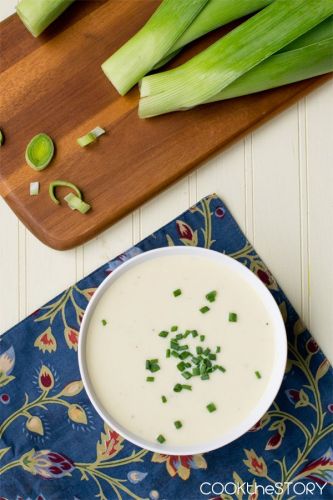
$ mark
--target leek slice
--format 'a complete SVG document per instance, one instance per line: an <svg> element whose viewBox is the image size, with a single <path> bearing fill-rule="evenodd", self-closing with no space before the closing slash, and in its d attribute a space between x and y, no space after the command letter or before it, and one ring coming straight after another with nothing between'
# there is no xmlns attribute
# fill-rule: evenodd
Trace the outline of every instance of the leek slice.
<svg viewBox="0 0 333 500"><path fill-rule="evenodd" d="M151 75L142 79L140 91L141 97L139 108L139 116L143 118L162 114L173 111L187 109L206 102L211 99L238 78L261 62L293 41L333 14L333 0L275 0L273 3L252 17L205 50L180 67L160 74Z"/></svg>
<svg viewBox="0 0 333 500"><path fill-rule="evenodd" d="M296 82L333 71L333 37L326 40L293 50L273 55L268 59L245 74L208 101L206 102L211 102L228 99L250 94Z"/></svg>
<svg viewBox="0 0 333 500"><path fill-rule="evenodd" d="M39 194L39 190L40 186L39 182L31 182L30 185L30 196L35 196Z"/></svg>
<svg viewBox="0 0 333 500"><path fill-rule="evenodd" d="M4 142L4 135L1 129L0 130L0 146L2 146Z"/></svg>
<svg viewBox="0 0 333 500"><path fill-rule="evenodd" d="M64 199L68 204L68 205L72 210L76 210L83 214L87 213L91 208L91 207L88 203L84 202L81 198L77 196L72 193L70 193L64 197Z"/></svg>
<svg viewBox="0 0 333 500"><path fill-rule="evenodd" d="M48 166L52 159L54 155L54 145L52 140L46 133L41 133L32 138L26 149L25 158L29 166L35 170L40 171L44 169Z"/></svg>
<svg viewBox="0 0 333 500"><path fill-rule="evenodd" d="M136 33L133 37L108 59L102 65L102 69L107 77L112 83L120 94L124 95L168 53L176 41L184 32L207 3L209 0L164 0L140 31Z"/></svg>
<svg viewBox="0 0 333 500"><path fill-rule="evenodd" d="M49 184L49 195L51 199L54 203L59 205L60 203L58 199L55 194L55 190L57 186L67 187L73 190L80 199L82 199L82 194L78 187L72 183L68 181L60 180L55 180Z"/></svg>
<svg viewBox="0 0 333 500"><path fill-rule="evenodd" d="M16 8L17 13L23 23L33 36L37 37L61 14L75 1L73 0L21 0L18 4Z"/></svg>
<svg viewBox="0 0 333 500"><path fill-rule="evenodd" d="M84 147L96 141L97 138L106 133L106 131L102 128L98 126L85 135L77 139L78 144L82 147Z"/></svg>

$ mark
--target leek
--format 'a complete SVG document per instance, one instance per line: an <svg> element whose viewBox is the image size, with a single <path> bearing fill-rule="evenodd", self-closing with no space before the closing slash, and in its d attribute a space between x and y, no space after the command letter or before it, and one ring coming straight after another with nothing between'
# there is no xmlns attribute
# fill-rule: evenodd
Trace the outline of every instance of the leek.
<svg viewBox="0 0 333 500"><path fill-rule="evenodd" d="M301 36L283 48L281 52L292 50L299 48L333 37L333 16L330 17Z"/></svg>
<svg viewBox="0 0 333 500"><path fill-rule="evenodd" d="M193 21L206 4L208 0L164 0L141 30L137 33L114 54L102 64L102 68L105 74L121 95L125 94L167 54L176 41L184 32Z"/></svg>
<svg viewBox="0 0 333 500"><path fill-rule="evenodd" d="M37 37L58 17L72 4L74 0L22 0L17 4L16 10L18 15L28 30L30 31L33 36Z"/></svg>
<svg viewBox="0 0 333 500"><path fill-rule="evenodd" d="M139 108L139 116L143 118L158 115L177 110L190 108L208 101L237 79L276 52L320 23L333 14L333 0L276 0L270 5L249 19L208 48L180 67L166 72L145 77L141 83L141 98Z"/></svg>
<svg viewBox="0 0 333 500"><path fill-rule="evenodd" d="M296 82L333 71L333 37L310 45L274 55L245 74L208 101L207 102L219 101L250 94Z"/></svg>
<svg viewBox="0 0 333 500"><path fill-rule="evenodd" d="M274 0L210 0L209 2L183 34L172 47L170 52L168 55L168 61L179 52L177 51L189 43L214 30L244 16L260 10L270 4Z"/></svg>

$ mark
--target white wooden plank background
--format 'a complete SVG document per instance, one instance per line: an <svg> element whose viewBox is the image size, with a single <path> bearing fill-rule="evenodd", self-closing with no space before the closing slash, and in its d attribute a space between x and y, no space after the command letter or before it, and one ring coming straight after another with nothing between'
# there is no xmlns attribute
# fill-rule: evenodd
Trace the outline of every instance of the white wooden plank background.
<svg viewBox="0 0 333 500"><path fill-rule="evenodd" d="M208 193L217 192L224 200L248 237L269 267L329 358L333 362L333 271L332 260L333 238L333 154L332 150L333 128L333 83L328 83L235 145L204 164L195 172L179 182L89 243L71 251L59 252L47 248L28 232L0 198L0 332L4 331L66 287L155 230ZM12 13L16 0L7 0L0 5L0 19Z"/></svg>

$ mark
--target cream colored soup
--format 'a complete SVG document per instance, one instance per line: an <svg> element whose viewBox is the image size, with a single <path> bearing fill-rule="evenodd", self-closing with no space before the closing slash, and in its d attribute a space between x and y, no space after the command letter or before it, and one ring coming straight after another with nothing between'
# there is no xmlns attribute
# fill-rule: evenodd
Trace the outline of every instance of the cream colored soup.
<svg viewBox="0 0 333 500"><path fill-rule="evenodd" d="M86 348L87 366L90 381L97 398L107 412L125 429L140 438L155 443L158 436L163 435L170 446L199 445L214 441L234 430L257 405L269 381L274 361L274 334L272 318L258 294L244 276L224 264L199 256L172 255L157 257L128 269L107 289L95 307L88 329ZM181 360L172 357L165 358L171 339L178 333L197 329L199 336L194 338L190 335L178 344L188 344L188 350L196 356L196 347L210 348L213 354L219 345L221 350L211 362L223 366L226 371L217 370L210 374L209 380L201 380L200 375L185 380L176 366ZM145 366L146 360L158 358L160 371L152 374ZM192 390L183 390L177 393L173 389L176 383L190 385ZM204 295L213 290L217 291L215 302L209 303ZM229 322L229 312L237 313L237 322ZM217 410L210 413L206 407L213 402ZM165 330L169 332L168 338L159 337L159 332ZM181 288L181 295L175 297L172 292ZM205 313L199 312L205 305L211 309ZM181 421L181 429L176 429L174 421ZM170 332L172 325L178 326L178 332ZM148 376L154 376L154 382L145 381ZM161 401L162 395L167 398L166 404ZM205 335L204 341L200 341L200 335Z"/></svg>

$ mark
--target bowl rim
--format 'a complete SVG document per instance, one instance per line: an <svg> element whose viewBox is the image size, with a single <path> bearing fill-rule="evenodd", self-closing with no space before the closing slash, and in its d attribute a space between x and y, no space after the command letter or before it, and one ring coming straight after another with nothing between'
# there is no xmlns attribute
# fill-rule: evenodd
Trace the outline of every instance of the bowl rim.
<svg viewBox="0 0 333 500"><path fill-rule="evenodd" d="M265 414L273 402L281 386L287 361L287 338L285 326L280 310L277 303L269 290L254 273L239 261L221 252L201 247L179 246L170 246L145 251L123 262L104 279L96 289L85 310L80 328L78 348L78 356L79 368L83 385L91 403L104 422L127 440L140 447L154 452L166 455L179 455L177 456L200 454L215 450L232 442L241 437L255 425ZM274 335L276 359L267 385L263 394L256 407L242 420L240 424L219 438L209 442L205 445L202 443L189 446L171 446L166 443L161 444L152 442L142 438L129 431L118 422L105 410L95 394L89 376L85 355L85 348L90 319L100 298L108 287L128 269L135 266L139 263L165 255L185 255L183 254L204 256L211 259L224 260L228 265L237 269L256 288L275 322Z"/></svg>

